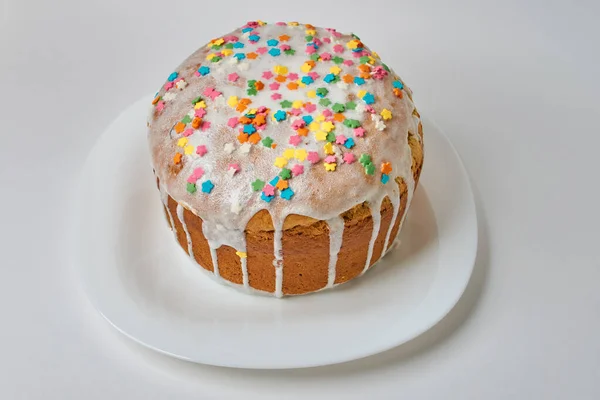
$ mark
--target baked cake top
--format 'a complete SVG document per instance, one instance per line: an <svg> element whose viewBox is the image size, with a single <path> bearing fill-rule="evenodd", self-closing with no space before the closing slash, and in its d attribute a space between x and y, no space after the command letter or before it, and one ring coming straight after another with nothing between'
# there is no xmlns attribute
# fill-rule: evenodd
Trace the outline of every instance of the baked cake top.
<svg viewBox="0 0 600 400"><path fill-rule="evenodd" d="M411 154L408 139L409 132L417 137L418 118L408 86L355 35L293 22L270 24L255 20L224 36L216 38L192 54L171 74L152 102L148 135L156 174L168 193L216 229L244 230L245 224L259 210L268 209L276 226L288 215L297 214L327 220L365 201L377 204L386 196L395 200L400 196L394 179L403 178L412 192Z"/></svg>

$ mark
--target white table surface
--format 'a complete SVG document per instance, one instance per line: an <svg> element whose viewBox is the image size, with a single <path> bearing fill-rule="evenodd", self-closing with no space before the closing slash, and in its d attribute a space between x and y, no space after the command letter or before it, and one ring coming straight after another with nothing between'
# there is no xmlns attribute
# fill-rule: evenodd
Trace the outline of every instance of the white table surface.
<svg viewBox="0 0 600 400"><path fill-rule="evenodd" d="M161 2L109 0L89 2L81 1L2 0L0 12L0 124L2 131L0 185L2 189L0 309L0 399L237 399L378 398L411 399L600 399L600 188L600 100L599 2L505 1L492 5L479 2L396 2L306 1L279 1ZM451 137L471 175L478 202L480 245L475 272L465 295L454 310L435 328L404 346L370 358L341 365L303 370L277 371L232 370L184 363L142 349L117 333L94 311L79 286L69 258L68 224L77 171L99 135L125 106L158 88L178 62L209 39L257 17L268 21L295 20L356 32L402 75L413 89L417 105Z"/></svg>

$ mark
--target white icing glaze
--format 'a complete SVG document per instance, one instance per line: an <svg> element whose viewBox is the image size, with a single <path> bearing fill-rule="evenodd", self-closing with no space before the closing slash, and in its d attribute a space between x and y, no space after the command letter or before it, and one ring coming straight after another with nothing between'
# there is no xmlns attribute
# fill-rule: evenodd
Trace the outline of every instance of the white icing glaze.
<svg viewBox="0 0 600 400"><path fill-rule="evenodd" d="M233 56L215 64L206 61L207 49L202 48L189 57L177 70L186 83L181 84L176 96L166 96L166 110L149 118L149 139L156 173L161 183L161 193L164 205L169 194L178 202L178 213L185 207L203 219L203 233L209 244L215 276L220 277L216 249L223 245L231 246L237 251L246 252L245 229L250 219L260 210L267 209L272 217L274 228L274 262L276 281L274 296L283 296L283 266L282 237L285 218L292 213L328 221L330 228L330 257L327 288L334 286L337 256L342 244L343 224L339 214L365 201L370 205L373 222L373 230L364 271L368 270L381 222L380 208L383 198L389 197L393 206L393 218L387 232L382 255L388 251L388 242L400 208L398 185L393 181L397 177L403 178L408 188L407 210L412 198L414 183L411 167L412 161L407 132L417 132L419 119L411 113L415 107L407 94L401 100L392 94L390 80L396 79L393 71L383 80L368 79L362 86L340 82L328 85L322 80L334 63L319 61L311 71L321 75L316 82L291 92L283 83L277 92L282 94L281 101L270 98L273 91L262 90L255 96L246 96L246 82L251 79L262 80L267 87L273 80L261 79L263 72L273 70L274 65L283 65L301 77L305 75L299 68L309 57L305 54L304 27L268 25L254 29L262 36L258 44L247 44L242 51L246 53L266 45L267 40L287 33L290 37L288 43L297 53L292 56L271 57L267 53L256 60L237 62ZM361 89L374 94L376 101L372 106L378 112L385 108L392 110L394 119L383 121L379 114L369 114L362 100L354 98L357 108L343 112L346 118L359 120L368 132L364 138L354 136L351 129L336 123L335 134L344 134L355 141L354 154L370 154L378 172L380 162L391 162L392 168L389 183L383 184L379 181L380 175L368 176L358 161L351 165L342 162L341 155L349 150L337 145L333 146L337 161L336 172L325 172L321 162L313 166L308 160L289 160L287 166L302 164L305 172L288 180L295 193L290 202L277 196L269 203L263 201L249 184L258 178L268 182L281 171L272 164L285 148L293 148L286 142L292 132L290 125L300 117L288 116L287 121L275 122L271 118L283 99L309 101L318 106L312 117L318 116L325 108L317 104L319 99L307 98L308 91L325 86L329 91L327 98L334 102L345 103ZM236 141L237 131L226 125L229 119L241 115L224 103L230 96L251 97L251 107L265 106L271 109L266 128L260 133L263 138L270 137L281 146L275 150L260 145L240 144ZM184 156L183 170L176 174L168 172L175 152L183 150L176 143L182 136L174 132L173 127L185 114L194 115L190 100L201 95L206 103L206 115L203 120L212 123L208 130L196 129L187 138L187 144L195 147L204 145L209 151L201 157L194 153ZM353 38L346 34L336 37L324 29L316 28L318 38L330 38L332 43L323 43L319 51L334 54L333 45L344 45ZM323 161L323 142L314 141L312 131L296 148L317 151ZM197 181L198 190L195 194L186 192L186 180L196 168L203 168L203 177ZM211 73L204 77L192 76L199 64L210 67ZM244 287L249 288L246 258L240 258ZM215 186L209 195L200 192L201 183L210 180ZM216 88L222 95L213 100L203 94L207 88ZM227 163L240 164L241 170L231 175ZM228 75L237 71L240 76L237 83L228 82ZM180 218L188 239L188 250L193 246L181 214ZM355 71L358 59L353 67L339 66L346 72ZM241 38L249 36L237 30L233 34ZM346 48L343 58L351 58ZM173 227L173 217L166 206ZM405 211L400 223L400 229L406 215Z"/></svg>
<svg viewBox="0 0 600 400"><path fill-rule="evenodd" d="M188 253L190 257L190 258L194 259L192 243L192 240L185 221L184 216L184 209L182 205L178 203L176 211L177 211L177 215L182 225L186 237L188 249Z"/></svg>
<svg viewBox="0 0 600 400"><path fill-rule="evenodd" d="M174 221L173 217L168 206L168 198L169 196L165 189L163 185L160 185L159 190L160 190L161 198L164 207L169 219L171 229L176 241L178 240L177 237L177 233L175 228Z"/></svg>

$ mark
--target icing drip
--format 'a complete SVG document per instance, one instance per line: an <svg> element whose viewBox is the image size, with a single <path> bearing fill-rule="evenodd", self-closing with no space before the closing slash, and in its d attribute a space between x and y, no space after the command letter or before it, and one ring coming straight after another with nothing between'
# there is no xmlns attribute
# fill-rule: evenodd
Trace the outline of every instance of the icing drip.
<svg viewBox="0 0 600 400"><path fill-rule="evenodd" d="M381 256L385 254L388 248L388 244L391 234L399 213L401 201L399 194L390 197L391 202L393 207L393 214L391 222L386 234L385 240Z"/></svg>
<svg viewBox="0 0 600 400"><path fill-rule="evenodd" d="M241 257L241 267L242 271L243 283L244 288L249 288L249 278L247 268L247 257L243 257L242 259Z"/></svg>
<svg viewBox="0 0 600 400"><path fill-rule="evenodd" d="M212 260L214 273L216 277L220 277L219 269L218 264L218 257L216 252L216 248L209 242L210 251Z"/></svg>
<svg viewBox="0 0 600 400"><path fill-rule="evenodd" d="M273 241L274 249L274 259L273 264L275 268L276 283L275 288L275 297L282 297L283 293L282 291L283 281L283 251L282 247L283 227L283 222L286 216L284 216L280 218L273 218L274 232L274 237Z"/></svg>
<svg viewBox="0 0 600 400"><path fill-rule="evenodd" d="M169 196L165 189L161 184L159 189L161 196L161 200L164 206L169 218L171 229L176 241L177 241L177 233L175 228L174 221L173 217L168 206L168 198Z"/></svg>
<svg viewBox="0 0 600 400"><path fill-rule="evenodd" d="M369 205L373 223L373 228L371 238L369 244L365 266L362 273L364 274L368 269L371 261L372 256L375 243L379 233L381 222L381 204L383 199L382 195L377 201L373 203L369 203Z"/></svg>
<svg viewBox="0 0 600 400"><path fill-rule="evenodd" d="M194 259L192 243L192 240L185 221L184 218L184 209L182 205L178 203L177 208L177 215L181 223L186 236L188 248L188 253L190 257L190 258Z"/></svg>
<svg viewBox="0 0 600 400"><path fill-rule="evenodd" d="M329 254L328 277L327 287L333 287L336 276L336 266L339 252L341 248L344 229L344 221L342 217L338 216L330 219L327 221L329 228L329 236L330 250Z"/></svg>

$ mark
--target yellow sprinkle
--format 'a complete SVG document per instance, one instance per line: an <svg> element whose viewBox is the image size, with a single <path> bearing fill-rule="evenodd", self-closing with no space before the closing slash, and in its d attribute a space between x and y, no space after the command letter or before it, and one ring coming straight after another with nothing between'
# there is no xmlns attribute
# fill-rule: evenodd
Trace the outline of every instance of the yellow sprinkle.
<svg viewBox="0 0 600 400"><path fill-rule="evenodd" d="M356 40L352 40L347 43L347 48L350 49L356 49L358 46L358 41Z"/></svg>
<svg viewBox="0 0 600 400"><path fill-rule="evenodd" d="M234 108L238 104L239 100L237 96L230 96L228 99L227 103L230 107Z"/></svg>
<svg viewBox="0 0 600 400"><path fill-rule="evenodd" d="M187 145L188 141L188 139L184 137L178 140L177 144L179 147L183 147Z"/></svg>
<svg viewBox="0 0 600 400"><path fill-rule="evenodd" d="M376 62L375 58L374 58L370 56L369 55L369 59L368 63L372 65L375 64L375 60Z"/></svg>
<svg viewBox="0 0 600 400"><path fill-rule="evenodd" d="M208 60L212 60L216 55L217 54L211 53L206 56L206 57Z"/></svg>
<svg viewBox="0 0 600 400"><path fill-rule="evenodd" d="M392 118L392 114L390 110L386 109L383 109L380 113L384 120L390 120Z"/></svg>
<svg viewBox="0 0 600 400"><path fill-rule="evenodd" d="M222 38L217 39L214 43L216 45L222 45L224 43L224 39Z"/></svg>
<svg viewBox="0 0 600 400"><path fill-rule="evenodd" d="M292 148L288 148L284 151L283 156L288 160L294 158L295 151L296 150Z"/></svg>
<svg viewBox="0 0 600 400"><path fill-rule="evenodd" d="M274 165L278 167L278 168L282 168L286 166L288 161L287 160L286 158L282 157L277 157L275 160Z"/></svg>
<svg viewBox="0 0 600 400"><path fill-rule="evenodd" d="M221 50L221 53L226 56L229 56L233 54L233 50L231 49L225 49Z"/></svg>
<svg viewBox="0 0 600 400"><path fill-rule="evenodd" d="M310 64L306 62L301 66L301 71L305 73L308 73L312 68L311 64Z"/></svg>
<svg viewBox="0 0 600 400"><path fill-rule="evenodd" d="M279 75L286 75L288 72L288 68L284 66L280 65L276 65L275 67L274 65L274 72Z"/></svg>
<svg viewBox="0 0 600 400"><path fill-rule="evenodd" d="M362 99L367 92L364 90L360 90L359 92L358 90L357 96Z"/></svg>
<svg viewBox="0 0 600 400"><path fill-rule="evenodd" d="M194 109L205 108L206 108L206 104L204 100L201 101L195 104Z"/></svg>
<svg viewBox="0 0 600 400"><path fill-rule="evenodd" d="M317 141L325 141L327 137L327 133L323 131L318 131L315 133L315 137Z"/></svg>
<svg viewBox="0 0 600 400"><path fill-rule="evenodd" d="M372 53L373 54L371 55L377 59L381 58L380 57L377 52L373 51Z"/></svg>
<svg viewBox="0 0 600 400"><path fill-rule="evenodd" d="M325 131L326 132L331 132L334 128L335 127L333 123L329 121L328 121L321 123L321 129Z"/></svg>
<svg viewBox="0 0 600 400"><path fill-rule="evenodd" d="M238 257L243 258L247 258L247 253L245 252L236 251L236 255L238 255Z"/></svg>
<svg viewBox="0 0 600 400"><path fill-rule="evenodd" d="M263 26L267 23L261 20L257 20L257 21L260 26Z"/></svg>
<svg viewBox="0 0 600 400"><path fill-rule="evenodd" d="M295 158L299 161L301 162L305 160L307 156L307 151L304 149L296 149L295 152Z"/></svg>
<svg viewBox="0 0 600 400"><path fill-rule="evenodd" d="M193 153L194 151L194 146L190 145L186 145L184 149L184 153L187 155L189 155Z"/></svg>
<svg viewBox="0 0 600 400"><path fill-rule="evenodd" d="M315 121L320 122L325 121L325 116L322 114L318 115L315 119Z"/></svg>
<svg viewBox="0 0 600 400"><path fill-rule="evenodd" d="M311 132L316 132L319 128L319 123L315 121L314 121L310 123L308 127Z"/></svg>
<svg viewBox="0 0 600 400"><path fill-rule="evenodd" d="M337 75L342 71L341 68L336 65L335 65L330 68L330 72L336 75Z"/></svg>
<svg viewBox="0 0 600 400"><path fill-rule="evenodd" d="M316 96L316 92L315 90L311 90L306 93L306 96L310 98L315 98Z"/></svg>
<svg viewBox="0 0 600 400"><path fill-rule="evenodd" d="M296 83L297 83L299 87L303 88L306 87L306 83L305 85L301 80L297 80Z"/></svg>
<svg viewBox="0 0 600 400"><path fill-rule="evenodd" d="M294 21L292 22L288 22L288 25L291 26L298 26L299 24L299 23Z"/></svg>
<svg viewBox="0 0 600 400"><path fill-rule="evenodd" d="M250 109L248 112L247 110L247 114L254 115L258 112L258 109L257 108L254 108Z"/></svg>
<svg viewBox="0 0 600 400"><path fill-rule="evenodd" d="M296 108L298 109L302 107L303 106L303 102L301 100L297 100L292 103L292 108Z"/></svg>
<svg viewBox="0 0 600 400"><path fill-rule="evenodd" d="M316 35L316 31L313 29L308 29L305 31L306 35L312 35L312 36Z"/></svg>
<svg viewBox="0 0 600 400"><path fill-rule="evenodd" d="M324 163L324 164L326 171L335 171L337 164L335 163Z"/></svg>
<svg viewBox="0 0 600 400"><path fill-rule="evenodd" d="M323 148L326 154L330 155L335 154L332 143L330 141L323 146Z"/></svg>

